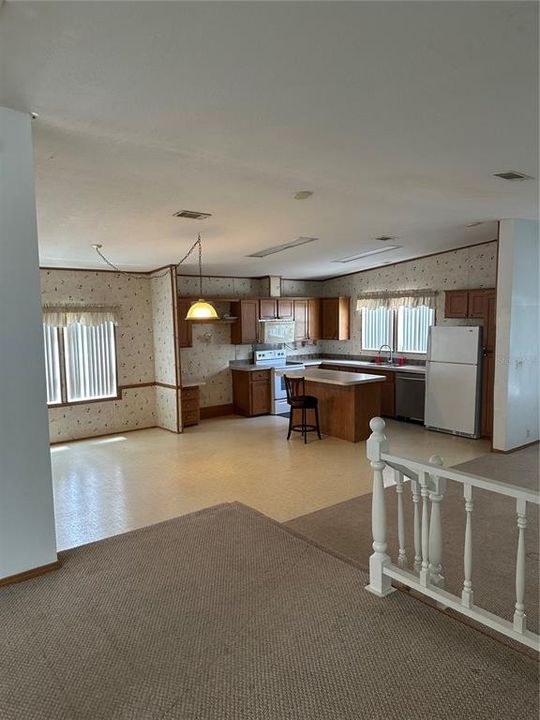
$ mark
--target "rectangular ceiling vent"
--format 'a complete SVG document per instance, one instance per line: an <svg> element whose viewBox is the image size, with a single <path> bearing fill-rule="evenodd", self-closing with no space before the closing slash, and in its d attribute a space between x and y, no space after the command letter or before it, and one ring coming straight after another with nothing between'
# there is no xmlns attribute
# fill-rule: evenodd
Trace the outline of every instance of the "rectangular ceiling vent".
<svg viewBox="0 0 540 720"><path fill-rule="evenodd" d="M372 256L394 250L402 247L398 245L392 245L379 249L375 249L366 251L334 260L331 262L340 263L347 263L362 259L363 258Z"/></svg>
<svg viewBox="0 0 540 720"><path fill-rule="evenodd" d="M175 212L172 217L176 217L196 220L200 220L205 219L212 215L208 213L186 210Z"/></svg>
<svg viewBox="0 0 540 720"><path fill-rule="evenodd" d="M263 258L270 255L277 253L312 242L317 240L319 238L309 237L300 237L295 240L281 245L271 247L248 255L245 257L252 257Z"/></svg>
<svg viewBox="0 0 540 720"><path fill-rule="evenodd" d="M512 181L521 181L530 179L534 179L532 177L520 172L512 171L506 171L499 173L495 173L494 176L505 180Z"/></svg>

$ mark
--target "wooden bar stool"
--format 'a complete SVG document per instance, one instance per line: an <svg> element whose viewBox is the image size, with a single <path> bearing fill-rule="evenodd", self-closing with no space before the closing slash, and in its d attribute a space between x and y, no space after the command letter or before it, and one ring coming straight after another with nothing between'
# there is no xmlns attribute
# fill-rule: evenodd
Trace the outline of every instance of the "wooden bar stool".
<svg viewBox="0 0 540 720"><path fill-rule="evenodd" d="M284 375L287 397L287 402L290 407L289 425L287 439L288 441L293 431L301 432L304 439L304 443L307 443L307 433L316 431L319 439L321 439L319 423L318 400L316 397L305 394L305 377L292 377ZM316 423L315 425L307 424L307 410L314 410ZM294 412L300 410L301 412L301 424L293 424L293 418Z"/></svg>

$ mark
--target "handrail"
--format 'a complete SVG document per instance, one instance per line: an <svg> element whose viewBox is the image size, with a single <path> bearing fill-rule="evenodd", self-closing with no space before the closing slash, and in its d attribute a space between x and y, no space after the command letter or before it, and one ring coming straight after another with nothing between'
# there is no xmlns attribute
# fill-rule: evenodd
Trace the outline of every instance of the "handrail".
<svg viewBox="0 0 540 720"><path fill-rule="evenodd" d="M428 472L437 476L487 490L535 504L540 505L540 492L535 491L522 488L499 481L490 479L460 471L447 468L443 468L433 463L425 462L421 462L404 457L382 452L380 458L390 464L397 464L405 467L418 473L423 472Z"/></svg>
<svg viewBox="0 0 540 720"><path fill-rule="evenodd" d="M374 418L369 422L372 433L366 442L368 456L373 472L372 516L373 552L369 560L369 584L366 589L379 597L384 597L395 590L390 583L393 579L435 600L443 607L449 607L531 648L540 650L540 636L528 629L525 604L526 568L526 553L527 503L540 505L540 493L498 481L443 467L443 460L438 456L432 456L427 463L406 458L389 453L384 422L381 418ZM512 498L515 502L517 541L515 572L515 600L511 622L474 604L473 539L472 529L475 501L473 492L475 488ZM445 590L442 550L441 504L444 499L448 479L459 482L463 488L465 523L463 562L463 583L461 595L455 595ZM386 467L394 468L397 498L397 519L398 557L396 566L387 552L387 524L383 473ZM404 480L407 476L410 480L411 497L413 502L414 570L408 570L405 526L403 504Z"/></svg>

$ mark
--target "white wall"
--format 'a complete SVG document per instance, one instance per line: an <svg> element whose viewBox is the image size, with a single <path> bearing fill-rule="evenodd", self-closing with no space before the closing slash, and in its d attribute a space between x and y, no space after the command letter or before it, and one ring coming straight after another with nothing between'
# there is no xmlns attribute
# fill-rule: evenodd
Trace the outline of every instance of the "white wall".
<svg viewBox="0 0 540 720"><path fill-rule="evenodd" d="M539 296L539 224L536 220L502 220L500 224L497 299L497 327L494 408L494 424L493 445L495 449L509 450L532 442L540 438L539 417Z"/></svg>
<svg viewBox="0 0 540 720"><path fill-rule="evenodd" d="M7 577L54 562L56 558L56 546L46 396L45 373L33 173L31 121L27 115L0 107L0 578Z"/></svg>

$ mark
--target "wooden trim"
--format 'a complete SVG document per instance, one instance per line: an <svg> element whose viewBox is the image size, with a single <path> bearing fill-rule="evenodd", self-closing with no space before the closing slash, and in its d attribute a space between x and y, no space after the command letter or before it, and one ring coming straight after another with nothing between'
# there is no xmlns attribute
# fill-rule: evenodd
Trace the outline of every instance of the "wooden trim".
<svg viewBox="0 0 540 720"><path fill-rule="evenodd" d="M162 387L175 390L180 389L178 386L171 384L164 383L156 381L155 380L154 385L158 387Z"/></svg>
<svg viewBox="0 0 540 720"><path fill-rule="evenodd" d="M502 454L506 455L511 454L520 450L540 444L540 440L535 440L520 446L513 448L509 450L501 450L492 448L491 452L498 454Z"/></svg>
<svg viewBox="0 0 540 720"><path fill-rule="evenodd" d="M26 581L51 571L59 569L61 566L60 560L53 561L54 562L31 569L8 577L0 578L0 587L8 585Z"/></svg>
<svg viewBox="0 0 540 720"><path fill-rule="evenodd" d="M170 266L171 291L172 299L171 305L172 309L173 335L176 394L175 400L176 410L176 432L180 434L183 430L183 426L181 416L181 400L179 391L180 387L181 370L180 361L179 335L178 320L178 296L177 285L176 266Z"/></svg>
<svg viewBox="0 0 540 720"><path fill-rule="evenodd" d="M380 269L383 267L386 268L405 263L418 261L427 258L476 247L493 243L498 243L498 237L491 240L458 247L427 254L389 263L384 265L378 265L363 269L337 275L334 275L323 278L312 278L311 280L324 282L350 276ZM305 281L310 280L308 277Z"/></svg>
<svg viewBox="0 0 540 720"><path fill-rule="evenodd" d="M49 442L49 446L61 445L65 445L65 444L91 440L120 435L124 435L127 433L156 428L159 429L165 429L167 428L162 428L156 425L151 425L147 426L113 431L96 435L92 435L74 438L72 439L57 440Z"/></svg>
<svg viewBox="0 0 540 720"><path fill-rule="evenodd" d="M156 385L155 381L150 381L152 382L138 383L122 385L119 385L118 388L121 391L129 389L133 389L147 387L153 387Z"/></svg>
<svg viewBox="0 0 540 720"><path fill-rule="evenodd" d="M207 419L215 417L219 417L227 415L236 414L234 409L234 405L232 404L227 404L204 407L200 407L200 419Z"/></svg>

